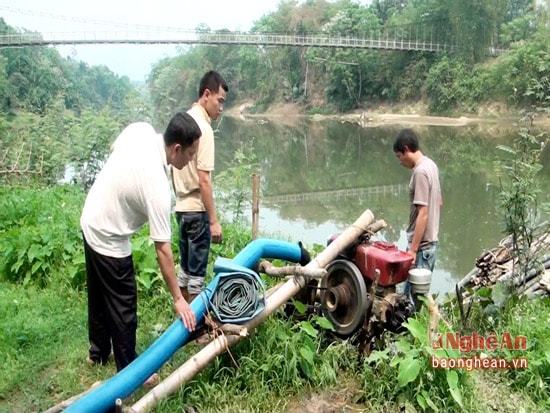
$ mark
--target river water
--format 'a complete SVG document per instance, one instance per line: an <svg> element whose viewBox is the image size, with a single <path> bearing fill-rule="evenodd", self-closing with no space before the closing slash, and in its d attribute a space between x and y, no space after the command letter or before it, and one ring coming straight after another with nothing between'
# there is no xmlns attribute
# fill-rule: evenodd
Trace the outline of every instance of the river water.
<svg viewBox="0 0 550 413"><path fill-rule="evenodd" d="M396 243L401 250L406 248L405 230L409 208L407 187L411 171L400 165L392 150L395 135L404 125L386 125L374 127L362 127L356 124L331 121L298 120L250 118L246 120L224 117L216 126L216 169L214 177L235 162L235 152L240 149L255 154L257 165L253 170L261 175L261 189L259 231L261 236L291 241L303 241L306 245L325 244L328 237L345 229L366 209L370 209L377 219L384 219L389 226L378 234L377 238ZM442 210L440 230L440 250L432 280L431 293L443 294L454 289L454 284L474 267L476 258L485 250L495 247L504 236L497 211L499 189L493 161L503 152L497 149L498 144L510 144L517 128L495 124L489 125L473 125L457 127L427 126L412 126L418 134L422 151L439 165L444 204ZM546 156L544 181L549 182L550 156ZM250 217L249 206L245 216Z"/></svg>

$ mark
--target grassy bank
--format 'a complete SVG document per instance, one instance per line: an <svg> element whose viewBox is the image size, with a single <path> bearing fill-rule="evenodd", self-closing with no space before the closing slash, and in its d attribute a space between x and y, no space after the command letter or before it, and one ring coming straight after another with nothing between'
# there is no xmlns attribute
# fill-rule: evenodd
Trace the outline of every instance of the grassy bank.
<svg viewBox="0 0 550 413"><path fill-rule="evenodd" d="M350 342L335 339L314 320L297 322L278 315L267 320L252 337L231 348L231 353L220 356L189 383L157 407L156 412L183 412L192 407L196 412L305 412L330 411L409 412L518 412L542 412L550 410L550 333L547 328L550 315L550 300L522 301L512 298L496 308L490 297L480 297L465 324L452 300L440 310L450 326L439 323L438 332L454 331L464 335L476 333L486 337L493 331L499 337L506 332L527 337L527 349L520 351L500 348L490 352L475 351L465 354L452 350L435 350L428 338L429 313L424 310L414 319L409 320L407 333L399 336L387 335L379 350L361 359ZM3 375L0 385L0 412L24 413L43 411L68 398L86 390L95 382L108 379L115 373L114 363L99 367L87 366L86 297L78 219L84 195L73 188L2 189L0 195L0 248L3 264L0 268L0 361ZM149 243L146 230L136 235L133 243L139 292L138 352L146 349L174 320L170 297L158 272L153 248ZM448 370L430 368L430 356L468 357L482 353L490 357L514 358L524 357L529 361L528 369ZM248 229L228 224L224 228L224 244L213 249L212 260L219 256L232 257L250 241ZM163 379L198 350L196 345L186 345L159 371ZM145 393L140 388L125 404L130 405Z"/></svg>

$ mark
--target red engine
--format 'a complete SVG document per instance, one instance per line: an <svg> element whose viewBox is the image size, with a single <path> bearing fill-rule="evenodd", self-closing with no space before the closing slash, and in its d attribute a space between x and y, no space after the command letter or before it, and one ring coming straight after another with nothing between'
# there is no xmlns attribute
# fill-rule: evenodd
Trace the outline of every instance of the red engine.
<svg viewBox="0 0 550 413"><path fill-rule="evenodd" d="M378 285L384 287L389 287L405 281L408 276L408 272L413 260L412 256L398 249L396 245L388 242L377 241L373 243L367 243L361 244L356 248L354 260L356 265L364 277L371 281L375 280L376 269L380 270Z"/></svg>

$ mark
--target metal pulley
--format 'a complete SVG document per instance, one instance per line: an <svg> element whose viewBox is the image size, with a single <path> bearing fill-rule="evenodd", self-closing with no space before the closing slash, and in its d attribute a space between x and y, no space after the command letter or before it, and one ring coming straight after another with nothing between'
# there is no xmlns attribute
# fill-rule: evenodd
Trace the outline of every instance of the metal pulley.
<svg viewBox="0 0 550 413"><path fill-rule="evenodd" d="M357 267L353 262L346 260L336 260L327 265L327 274L321 279L321 307L323 315L330 321L338 335L345 337L351 336L355 332L362 326L367 308L367 294L365 282L361 273Z"/></svg>

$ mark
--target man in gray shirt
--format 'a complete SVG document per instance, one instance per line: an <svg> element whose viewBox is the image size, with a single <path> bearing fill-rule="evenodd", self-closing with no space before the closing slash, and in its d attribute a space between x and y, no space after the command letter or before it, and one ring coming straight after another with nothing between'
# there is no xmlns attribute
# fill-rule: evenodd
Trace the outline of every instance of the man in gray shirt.
<svg viewBox="0 0 550 413"><path fill-rule="evenodd" d="M442 204L442 199L438 168L434 161L423 154L420 149L416 133L410 129L403 129L398 134L393 146L393 150L402 165L413 170L409 186L411 206L407 229L408 253L413 256L415 268L426 268L433 272L435 264L439 242L438 238L440 215L440 211Z"/></svg>

